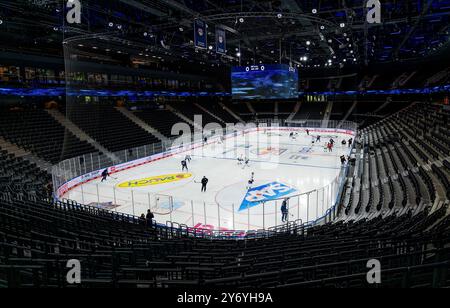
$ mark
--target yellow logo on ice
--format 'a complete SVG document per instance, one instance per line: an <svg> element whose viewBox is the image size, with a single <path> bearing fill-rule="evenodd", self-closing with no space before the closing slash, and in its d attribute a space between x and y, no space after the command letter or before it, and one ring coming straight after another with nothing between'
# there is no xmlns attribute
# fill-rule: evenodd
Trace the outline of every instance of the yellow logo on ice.
<svg viewBox="0 0 450 308"><path fill-rule="evenodd" d="M117 186L117 187L122 188L139 187L143 187L147 186L164 184L168 183L175 182L190 178L192 177L192 173L182 173L178 174L172 174L156 176L151 177L122 183L118 185Z"/></svg>

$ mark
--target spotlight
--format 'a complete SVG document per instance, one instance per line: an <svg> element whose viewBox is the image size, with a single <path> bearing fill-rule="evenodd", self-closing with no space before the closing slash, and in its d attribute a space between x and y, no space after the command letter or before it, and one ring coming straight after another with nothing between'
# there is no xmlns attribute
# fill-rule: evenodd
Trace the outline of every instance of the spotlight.
<svg viewBox="0 0 450 308"><path fill-rule="evenodd" d="M244 18L241 17L239 20L240 23L244 23L245 19L244 21Z"/></svg>
<svg viewBox="0 0 450 308"><path fill-rule="evenodd" d="M113 22L109 22L108 26L111 27L115 26L114 25L114 23Z"/></svg>
<svg viewBox="0 0 450 308"><path fill-rule="evenodd" d="M183 26L182 28L181 26L179 29L180 32L183 32L184 30Z"/></svg>
<svg viewBox="0 0 450 308"><path fill-rule="evenodd" d="M345 23L340 23L340 27L343 28L345 27Z"/></svg>
<svg viewBox="0 0 450 308"><path fill-rule="evenodd" d="M236 55L237 57L241 57L241 53L239 52L237 52Z"/></svg>
<svg viewBox="0 0 450 308"><path fill-rule="evenodd" d="M312 9L312 13L315 14L317 14L317 9Z"/></svg>
<svg viewBox="0 0 450 308"><path fill-rule="evenodd" d="M213 46L209 46L208 48L209 50L213 50Z"/></svg>
<svg viewBox="0 0 450 308"><path fill-rule="evenodd" d="M280 20L283 16L281 13L278 13L277 16Z"/></svg>
<svg viewBox="0 0 450 308"><path fill-rule="evenodd" d="M306 45L308 46L312 44L311 43L310 41L306 41Z"/></svg>
<svg viewBox="0 0 450 308"><path fill-rule="evenodd" d="M146 37L149 35L147 34L149 33L145 32L142 34Z"/></svg>

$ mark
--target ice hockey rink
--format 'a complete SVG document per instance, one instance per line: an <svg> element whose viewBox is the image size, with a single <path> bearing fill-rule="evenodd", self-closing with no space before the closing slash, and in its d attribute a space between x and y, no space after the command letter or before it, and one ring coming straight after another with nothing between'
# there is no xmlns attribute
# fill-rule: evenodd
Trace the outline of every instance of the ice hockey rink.
<svg viewBox="0 0 450 308"><path fill-rule="evenodd" d="M278 128L280 129L260 130L229 136L220 142L218 138L212 138L205 144L125 170L111 173L111 177L102 183L99 178L75 187L64 194L62 198L74 200L78 202L138 216L151 209L158 223L174 222L191 227L219 230L256 230L265 229L282 224L281 203L286 199L289 210L288 220L305 222L321 218L335 202L339 188L338 177L343 168L340 159L341 155L350 156L350 146L341 144L354 136L350 132L335 130L312 130L309 135L302 129ZM193 159L188 163L189 171L182 171L181 162L187 154ZM201 192L201 181L204 176L209 180L206 192ZM326 144L331 138L336 142L332 153L326 149ZM240 157L249 159L248 165L238 163ZM254 184L249 184L253 172ZM317 142L318 134L322 139Z"/></svg>

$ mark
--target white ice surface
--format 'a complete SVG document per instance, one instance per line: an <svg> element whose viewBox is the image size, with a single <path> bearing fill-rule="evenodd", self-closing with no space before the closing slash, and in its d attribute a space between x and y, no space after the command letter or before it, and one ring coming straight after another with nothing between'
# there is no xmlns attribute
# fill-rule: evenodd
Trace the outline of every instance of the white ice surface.
<svg viewBox="0 0 450 308"><path fill-rule="evenodd" d="M347 140L351 136L335 133L321 134L322 140L320 144L311 144L312 137L302 132L294 140L289 137L289 132L273 131L267 134L254 132L241 136L227 139L224 144L213 144L191 151L192 161L189 165L189 172L191 176L175 182L139 187L119 188L118 184L156 176L181 173L181 162L185 154L167 158L117 173L103 183L97 180L78 187L67 193L63 198L72 199L84 204L111 203L120 205L113 210L138 216L146 212L149 207L156 213L155 218L159 222L173 221L190 226L239 230L255 230L281 224L281 200L271 201L248 208L241 208L241 204L246 196L248 184L252 171L255 175L255 182L252 187L256 187L275 182L281 183L295 189L289 202L290 220L302 219L303 222L322 216L335 200L337 191L329 188L308 195L296 196L327 186L338 176L341 169L340 155L349 155L349 148L340 144L343 139ZM331 136L337 142L333 153L324 150L325 142L329 141ZM250 158L249 167L239 166L236 159L241 156ZM200 181L204 175L209 179L207 192L202 194ZM169 204L174 206L172 211L167 210Z"/></svg>

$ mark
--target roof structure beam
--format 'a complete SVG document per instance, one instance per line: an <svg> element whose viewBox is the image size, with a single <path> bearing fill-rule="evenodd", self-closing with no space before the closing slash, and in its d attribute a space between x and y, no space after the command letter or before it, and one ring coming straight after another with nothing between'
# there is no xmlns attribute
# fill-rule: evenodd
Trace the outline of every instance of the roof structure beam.
<svg viewBox="0 0 450 308"><path fill-rule="evenodd" d="M138 9L146 12L159 17L166 17L167 15L165 13L153 8L149 7L149 6L137 1L133 0L118 0L123 3L134 7Z"/></svg>
<svg viewBox="0 0 450 308"><path fill-rule="evenodd" d="M427 13L430 8L432 3L433 3L433 0L428 0L428 1L424 7L420 15L417 19L415 23L410 29L403 39L397 47L394 53L394 55L396 55L397 56L399 52L404 45L415 31L416 31L417 27L422 19Z"/></svg>
<svg viewBox="0 0 450 308"><path fill-rule="evenodd" d="M296 0L282 0L281 2L283 8L288 9L292 12L293 9L294 13L298 13L302 14L304 13L300 6L298 4ZM300 20L302 27L307 28L309 27L314 29L315 32L319 32L317 30L312 23L308 20ZM330 50L328 45L325 41L319 40L319 46L325 53L329 53Z"/></svg>

